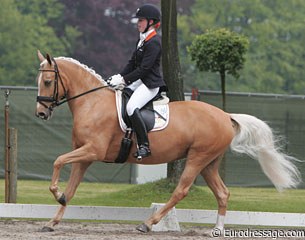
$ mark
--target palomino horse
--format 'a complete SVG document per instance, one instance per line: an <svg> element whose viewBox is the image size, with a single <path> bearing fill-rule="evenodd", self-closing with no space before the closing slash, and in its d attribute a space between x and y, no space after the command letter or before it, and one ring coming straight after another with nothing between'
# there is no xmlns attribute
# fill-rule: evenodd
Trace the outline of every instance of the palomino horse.
<svg viewBox="0 0 305 240"><path fill-rule="evenodd" d="M149 133L152 155L139 162L132 156L137 147L133 144L127 163L156 164L166 163L186 157L186 164L180 180L169 201L158 211L137 228L139 231L146 232L150 231L153 224L157 224L176 204L186 196L197 175L201 174L217 199L218 205L218 215L215 227L223 230L229 192L219 175L218 170L221 158L230 145L233 152L244 153L258 160L264 172L270 179L277 189L295 187L301 180L299 171L292 162L293 158L279 151L271 129L266 123L252 116L243 114L230 114L203 102L193 101L169 102L170 117L168 126L163 130ZM61 205L56 214L44 227L42 231L53 231L54 226L59 223L62 218L68 202L71 200L87 169L92 162L99 161L114 162L118 154L122 138L124 134L119 125L114 90L109 88L105 81L91 69L75 60L70 58L60 57L53 59L48 54L45 58L38 50L38 57L41 62L38 77L38 92L36 114L40 119L49 120L55 107L67 101L73 116L73 132L72 141L74 150L58 157L54 163L54 166L50 189L55 198ZM59 191L60 171L65 164L72 164L69 181L64 192Z"/></svg>

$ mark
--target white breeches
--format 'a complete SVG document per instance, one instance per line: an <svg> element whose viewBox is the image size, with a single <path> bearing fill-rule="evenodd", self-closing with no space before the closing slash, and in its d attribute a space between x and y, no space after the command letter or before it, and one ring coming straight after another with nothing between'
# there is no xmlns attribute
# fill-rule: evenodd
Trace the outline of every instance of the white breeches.
<svg viewBox="0 0 305 240"><path fill-rule="evenodd" d="M128 86L128 88L129 88L134 91L130 99L127 104L126 109L127 107L127 112L128 116L131 116L136 108L142 109L141 108L144 106L152 99L156 96L159 91L159 87L151 89L147 88L145 84L139 79Z"/></svg>

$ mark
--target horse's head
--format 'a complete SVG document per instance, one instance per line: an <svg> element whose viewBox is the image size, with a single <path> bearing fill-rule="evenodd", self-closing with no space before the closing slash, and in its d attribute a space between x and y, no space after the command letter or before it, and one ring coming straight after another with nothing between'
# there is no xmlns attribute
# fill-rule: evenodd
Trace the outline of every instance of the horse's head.
<svg viewBox="0 0 305 240"><path fill-rule="evenodd" d="M54 59L49 56L47 53L45 58L38 49L38 57L40 61L40 65L39 72L37 77L38 87L38 91L36 112L36 116L44 120L49 120L52 115L53 108L57 106L60 100L66 97L66 91L64 86L60 75L57 64Z"/></svg>

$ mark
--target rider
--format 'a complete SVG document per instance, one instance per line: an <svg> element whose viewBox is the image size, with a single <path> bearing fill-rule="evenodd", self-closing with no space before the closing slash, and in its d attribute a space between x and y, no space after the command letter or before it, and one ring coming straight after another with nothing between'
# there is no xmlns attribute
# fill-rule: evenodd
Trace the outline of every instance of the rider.
<svg viewBox="0 0 305 240"><path fill-rule="evenodd" d="M152 99L161 91L166 90L166 85L160 73L161 45L161 37L157 35L156 31L160 26L160 22L161 14L159 10L155 5L149 4L145 4L136 10L136 14L132 17L138 19L137 26L140 36L137 42L135 51L133 53L128 63L120 73L111 77L110 84L115 86L117 82L122 81L126 83L128 88L132 90L133 94L127 104L127 113L131 121L132 127L136 133L138 145L138 150L135 154L135 157L141 158L150 156L151 154L148 137L147 130L141 114L139 110Z"/></svg>

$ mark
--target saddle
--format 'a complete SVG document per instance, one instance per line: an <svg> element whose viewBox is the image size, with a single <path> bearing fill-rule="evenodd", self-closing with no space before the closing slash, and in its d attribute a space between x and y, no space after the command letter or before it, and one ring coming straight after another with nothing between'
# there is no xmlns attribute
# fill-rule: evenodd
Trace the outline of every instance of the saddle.
<svg viewBox="0 0 305 240"><path fill-rule="evenodd" d="M156 97L155 97L143 107L140 111L148 132L151 131L156 131L164 129L168 123L168 104L169 100L168 97L164 96L159 93ZM131 123L128 115L126 111L126 106L133 92L130 88L124 88L122 92L117 90L116 95L116 100L119 119L120 124L121 128L125 133L128 128L131 128Z"/></svg>
<svg viewBox="0 0 305 240"><path fill-rule="evenodd" d="M121 145L120 151L115 163L123 163L127 160L132 144L132 133L131 122L128 115L126 110L126 106L133 92L130 88L125 88L121 91L116 91L116 103L119 123L122 130L125 134L122 140ZM145 105L140 111L148 132L151 131L158 131L164 129L168 125L169 117L169 109L168 105L169 97L159 94Z"/></svg>

